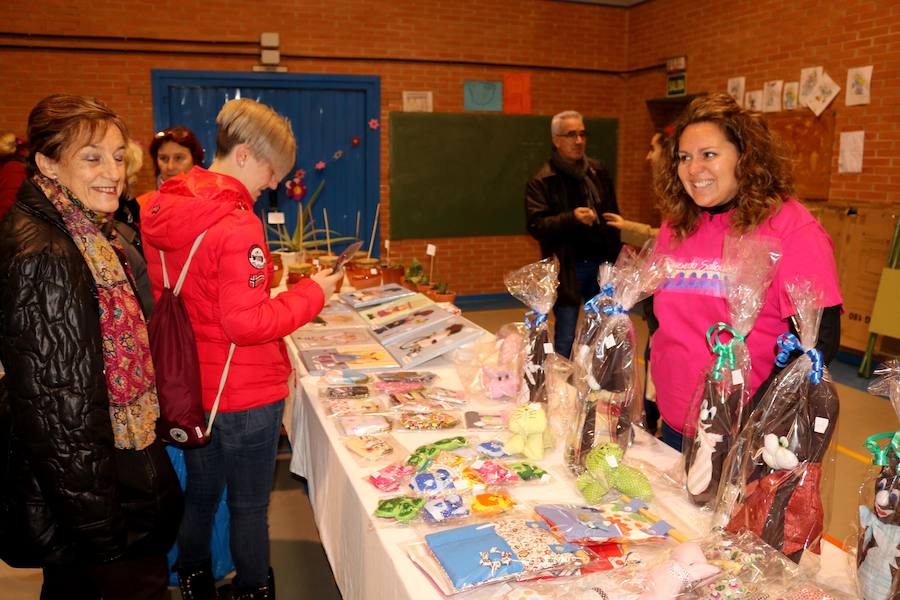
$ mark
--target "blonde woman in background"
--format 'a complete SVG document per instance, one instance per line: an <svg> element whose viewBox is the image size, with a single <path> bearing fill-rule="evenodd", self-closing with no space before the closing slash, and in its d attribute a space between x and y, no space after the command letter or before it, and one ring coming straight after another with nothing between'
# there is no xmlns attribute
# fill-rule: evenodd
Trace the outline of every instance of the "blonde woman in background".
<svg viewBox="0 0 900 600"><path fill-rule="evenodd" d="M26 141L10 132L0 135L0 219L6 213L15 201L16 195L26 176L25 160L28 154Z"/></svg>

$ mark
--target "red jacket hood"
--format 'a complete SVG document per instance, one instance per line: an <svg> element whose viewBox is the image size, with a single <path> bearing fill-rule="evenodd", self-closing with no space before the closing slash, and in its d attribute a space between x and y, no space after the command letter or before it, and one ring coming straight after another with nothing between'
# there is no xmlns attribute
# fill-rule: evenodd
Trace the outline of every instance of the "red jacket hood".
<svg viewBox="0 0 900 600"><path fill-rule="evenodd" d="M151 245L164 251L173 251L193 243L197 236L236 209L252 210L253 201L243 184L231 176L212 172L196 166L187 173L167 180L157 192L153 193L143 208L141 215L141 232L144 240Z"/></svg>

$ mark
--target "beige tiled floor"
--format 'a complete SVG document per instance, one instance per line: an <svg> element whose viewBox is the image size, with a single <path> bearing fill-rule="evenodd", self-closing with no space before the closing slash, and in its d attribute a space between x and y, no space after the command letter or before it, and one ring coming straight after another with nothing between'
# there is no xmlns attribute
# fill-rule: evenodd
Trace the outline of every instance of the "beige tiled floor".
<svg viewBox="0 0 900 600"><path fill-rule="evenodd" d="M341 599L333 580L329 564L321 546L303 483L288 473L286 459L278 462L276 481L270 509L271 559L276 575L278 594L281 598L311 597L323 600ZM841 415L836 437L837 450L832 468L830 489L823 491L828 517L827 533L842 542L851 534L856 512L858 488L868 472L863 442L869 435L898 428L897 420L889 403L848 386L837 384L841 401ZM5 600L30 600L38 598L41 582L40 571L11 569L0 561L0 596ZM467 312L466 316L491 332L503 324L522 320L524 309ZM647 332L643 323L637 320L636 328L642 344ZM177 591L173 591L173 599L178 597Z"/></svg>

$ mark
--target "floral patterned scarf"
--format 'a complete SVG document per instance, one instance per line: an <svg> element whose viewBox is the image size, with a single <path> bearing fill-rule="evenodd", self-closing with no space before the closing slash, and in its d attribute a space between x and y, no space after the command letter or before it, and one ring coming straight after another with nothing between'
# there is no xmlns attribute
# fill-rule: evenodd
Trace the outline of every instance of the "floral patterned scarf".
<svg viewBox="0 0 900 600"><path fill-rule="evenodd" d="M98 296L105 376L110 403L109 407L116 448L142 450L155 441L155 426L159 411L154 371L150 351L146 324L126 271L117 255L118 239L107 239L101 232L101 226L106 216L86 208L64 185L37 173L33 179L61 215L66 229L80 251L94 279Z"/></svg>

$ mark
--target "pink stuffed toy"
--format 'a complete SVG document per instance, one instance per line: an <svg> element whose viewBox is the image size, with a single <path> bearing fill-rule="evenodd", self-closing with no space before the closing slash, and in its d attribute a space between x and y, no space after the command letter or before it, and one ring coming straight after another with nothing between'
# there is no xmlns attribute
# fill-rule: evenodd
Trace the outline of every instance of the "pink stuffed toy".
<svg viewBox="0 0 900 600"><path fill-rule="evenodd" d="M686 542L679 545L673 550L671 559L662 564L655 567L649 573L645 589L638 600L672 600L678 597L681 593L702 581L719 573L719 569L715 566L708 563L701 549L696 543Z"/></svg>
<svg viewBox="0 0 900 600"><path fill-rule="evenodd" d="M481 372L481 382L489 399L496 400L504 398L513 398L517 397L521 380L521 360L523 349L523 337L515 327L510 327L506 335L500 341L498 338L499 347L497 356L496 365L485 365ZM498 337L502 332L498 332Z"/></svg>

